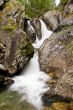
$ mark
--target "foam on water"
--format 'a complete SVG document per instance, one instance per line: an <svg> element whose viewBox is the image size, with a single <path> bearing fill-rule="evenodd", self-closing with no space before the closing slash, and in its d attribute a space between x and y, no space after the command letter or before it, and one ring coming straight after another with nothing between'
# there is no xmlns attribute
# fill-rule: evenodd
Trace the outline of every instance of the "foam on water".
<svg viewBox="0 0 73 110"><path fill-rule="evenodd" d="M22 74L13 78L13 79L15 82L11 87L10 89L14 91L18 91L19 93L23 94L22 97L24 98L21 98L26 100L34 106L39 110L42 108L42 102L41 98L44 92L45 93L49 88L45 82L49 80L50 78L47 74L42 71L40 71L40 69L38 59L38 52L35 52L34 56L33 57L30 61L26 68L23 70ZM49 37L49 34L50 36L52 32L48 30L45 24L42 20L40 20L41 24L42 39L40 41L36 41L33 45L35 48L39 48L40 46L47 37Z"/></svg>
<svg viewBox="0 0 73 110"><path fill-rule="evenodd" d="M33 45L35 48L39 48L42 44L45 39L49 37L52 33L52 31L48 30L46 25L40 18L41 26L42 38L40 41L38 38L39 37L35 37L37 38L35 43L33 43Z"/></svg>

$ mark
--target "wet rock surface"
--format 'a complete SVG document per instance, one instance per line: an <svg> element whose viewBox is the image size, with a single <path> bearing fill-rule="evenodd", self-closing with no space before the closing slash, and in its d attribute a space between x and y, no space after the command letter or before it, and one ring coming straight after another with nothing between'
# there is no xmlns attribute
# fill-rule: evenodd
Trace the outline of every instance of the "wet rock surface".
<svg viewBox="0 0 73 110"><path fill-rule="evenodd" d="M36 34L35 30L31 24L30 21L32 20L25 18L24 21L24 30L27 34L29 38L29 41L30 39L31 43L34 43L36 40Z"/></svg>
<svg viewBox="0 0 73 110"><path fill-rule="evenodd" d="M38 37L38 40L41 40L42 38L41 25L40 19L38 18L29 19L27 18L23 20L25 21L24 24L24 30L27 34L29 38L29 41L30 39L31 43L34 43Z"/></svg>
<svg viewBox="0 0 73 110"><path fill-rule="evenodd" d="M42 38L41 27L41 23L39 19L37 18L35 18L31 20L30 23L34 28L36 34L39 40L43 39Z"/></svg>
<svg viewBox="0 0 73 110"><path fill-rule="evenodd" d="M10 78L3 75L0 75L0 88L2 88L10 85L14 83L14 81Z"/></svg>

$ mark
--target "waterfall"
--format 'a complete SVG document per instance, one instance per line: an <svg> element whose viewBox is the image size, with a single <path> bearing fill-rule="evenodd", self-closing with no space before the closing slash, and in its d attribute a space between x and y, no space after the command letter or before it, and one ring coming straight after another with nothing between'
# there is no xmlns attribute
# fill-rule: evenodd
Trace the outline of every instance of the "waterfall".
<svg viewBox="0 0 73 110"><path fill-rule="evenodd" d="M39 48L42 44L45 39L49 37L52 33L52 31L48 30L46 24L40 19L41 24L41 28L42 38L40 41L37 36L36 38L36 42L34 44L33 42L33 46L36 48Z"/></svg>
<svg viewBox="0 0 73 110"><path fill-rule="evenodd" d="M60 2L60 0L55 0L56 6L58 6Z"/></svg>
<svg viewBox="0 0 73 110"><path fill-rule="evenodd" d="M41 98L43 94L44 93L49 90L49 88L47 84L46 85L46 80L47 82L50 78L47 74L42 71L40 71L40 69L38 59L38 52L39 51L35 52L33 57L30 61L26 68L22 71L22 74L13 78L13 79L15 82L11 87L10 89L13 91L18 91L21 95L22 93L22 97L24 97L21 99L25 100L30 103L38 109L36 110L41 110L42 106L42 102ZM35 48L39 48L45 39L50 36L52 32L48 30L45 24L42 20L40 20L41 24L42 39L39 41L40 40L36 40L35 44L34 42L33 45Z"/></svg>

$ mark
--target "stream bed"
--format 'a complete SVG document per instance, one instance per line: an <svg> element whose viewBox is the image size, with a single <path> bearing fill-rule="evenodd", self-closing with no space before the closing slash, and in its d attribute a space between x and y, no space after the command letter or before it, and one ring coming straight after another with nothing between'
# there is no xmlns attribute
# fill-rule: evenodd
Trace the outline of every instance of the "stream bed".
<svg viewBox="0 0 73 110"><path fill-rule="evenodd" d="M34 46L35 50L34 56L33 57L29 62L26 67L19 76L17 76L13 77L14 83L15 84L13 84L6 90L0 94L0 110L42 110L43 108L43 104L42 99L41 99L44 93L48 91L49 88L47 84L46 83L50 78L47 74L40 70L38 59L38 50L42 44L44 40L50 36L52 32L48 30L45 24L42 20L40 20L41 24L41 28L42 38L39 42L38 38L37 38L35 43L31 44Z"/></svg>

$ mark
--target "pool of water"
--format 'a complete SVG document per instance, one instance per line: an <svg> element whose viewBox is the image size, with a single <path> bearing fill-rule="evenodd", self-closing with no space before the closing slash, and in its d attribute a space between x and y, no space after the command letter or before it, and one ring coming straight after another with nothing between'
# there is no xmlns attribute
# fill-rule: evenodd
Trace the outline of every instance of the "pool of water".
<svg viewBox="0 0 73 110"><path fill-rule="evenodd" d="M21 95L17 92L13 92L9 90L5 90L1 92L0 95L0 110L36 110L36 108L35 108L30 104L28 103L24 100L22 100L24 101L20 100L22 96L23 95Z"/></svg>

